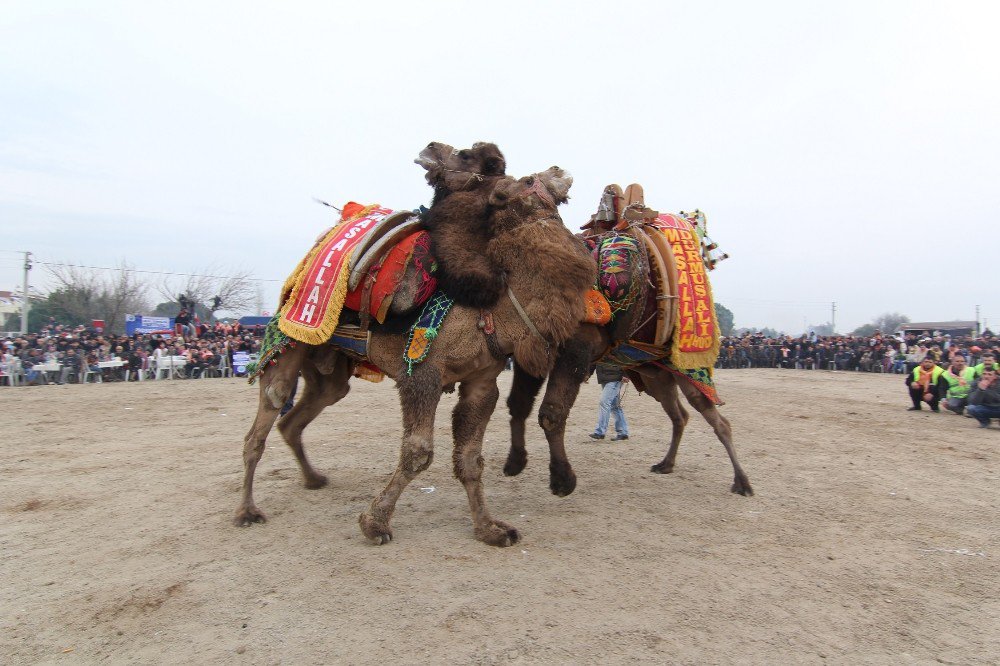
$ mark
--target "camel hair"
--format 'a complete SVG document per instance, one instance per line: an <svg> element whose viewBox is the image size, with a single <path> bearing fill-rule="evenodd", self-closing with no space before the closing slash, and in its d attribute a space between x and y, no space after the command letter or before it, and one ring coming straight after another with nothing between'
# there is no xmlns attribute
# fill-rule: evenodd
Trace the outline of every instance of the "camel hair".
<svg viewBox="0 0 1000 666"><path fill-rule="evenodd" d="M557 350L557 359L549 376L538 417L550 448L550 490L559 497L571 494L576 487L576 477L565 451L565 426L568 415L579 393L579 386L587 377L593 364L599 360L613 343L609 327L583 323L574 335ZM735 472L731 492L746 496L753 495L753 489L736 456L731 425L714 404L690 383L659 366L647 363L625 372L638 390L646 392L660 403L671 422L672 432L667 452L662 460L651 467L651 472L668 474L673 471L679 446L690 416L679 400L678 390L683 393L689 404L703 416L725 448ZM435 197L469 181L470 172L485 163L484 156L494 156L482 177L495 177L502 174L505 163L499 149L493 144L475 144L472 149L457 150L446 144L431 142L415 161L429 171L425 177L435 189ZM518 475L527 465L526 423L544 379L524 368L515 360L512 387L506 403L510 414L511 444L503 472L509 476ZM450 246L480 249L488 242L483 238L491 232L486 227L466 228L456 226L448 240ZM447 287L456 283L446 275L455 262L446 262L438 268L445 272L441 282ZM480 259L479 267L489 263ZM474 159L478 147L478 162Z"/></svg>
<svg viewBox="0 0 1000 666"><path fill-rule="evenodd" d="M426 178L435 190L432 205L422 220L432 237L432 249L437 265L438 287L460 304L478 308L490 308L498 301L505 288L503 270L490 261L486 245L494 234L488 223L489 218L486 214L487 200L481 193L490 188L495 179L504 176L506 163L496 144L479 142L469 149L455 149L450 145L431 142L414 161L427 169Z"/></svg>
<svg viewBox="0 0 1000 666"><path fill-rule="evenodd" d="M391 518L404 487L432 463L434 415L443 389L458 382L458 402L452 414L453 472L466 489L476 538L490 545L508 546L520 539L516 528L489 515L482 482L482 439L499 396L496 380L509 354L538 375L549 372L555 359L554 348L572 335L584 312L584 293L593 283L596 268L560 221L555 202L565 201L572 178L560 169L551 170L516 180L505 176L492 184L488 192L490 222L499 230L491 242L492 259L508 271L507 290L493 310L494 340L491 346L480 324L480 310L456 304L445 319L424 361L409 374L403 355L407 334L373 329L368 352L370 360L396 381L403 421L403 435L399 461L387 485L359 517L360 530L375 545L392 541ZM283 352L261 377L257 415L243 443L244 476L241 501L233 522L241 526L266 520L252 498L254 472L264 450L266 438L300 373L305 385L300 400L278 423L278 430L298 460L307 488L320 488L328 481L310 465L301 442L304 428L326 407L334 404L348 393L356 362L331 345L296 344ZM525 313L522 317L512 299L516 298Z"/></svg>

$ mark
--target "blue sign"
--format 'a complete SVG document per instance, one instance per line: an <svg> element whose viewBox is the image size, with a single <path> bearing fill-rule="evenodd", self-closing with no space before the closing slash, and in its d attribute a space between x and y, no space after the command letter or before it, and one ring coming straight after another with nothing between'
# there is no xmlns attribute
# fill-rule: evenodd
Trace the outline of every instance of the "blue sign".
<svg viewBox="0 0 1000 666"><path fill-rule="evenodd" d="M174 329L174 324L173 319L169 317L155 316L131 315L126 315L126 334L130 336L135 334L166 333L173 333Z"/></svg>
<svg viewBox="0 0 1000 666"><path fill-rule="evenodd" d="M250 354L244 351L242 352L233 352L232 359L232 366L235 374L246 374L246 367L250 362Z"/></svg>

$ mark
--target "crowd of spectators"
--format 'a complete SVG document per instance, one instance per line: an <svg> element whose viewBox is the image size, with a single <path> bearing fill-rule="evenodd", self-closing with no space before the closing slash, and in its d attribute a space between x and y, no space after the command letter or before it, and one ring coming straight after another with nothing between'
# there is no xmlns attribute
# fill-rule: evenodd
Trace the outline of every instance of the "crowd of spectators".
<svg viewBox="0 0 1000 666"><path fill-rule="evenodd" d="M51 319L39 332L4 338L0 343L2 368L6 369L15 357L19 360L26 384L81 382L88 371L101 374L102 381L138 381L139 373L151 367L150 359L161 356L185 357L180 373L184 377L199 377L210 371L232 366L232 355L236 352L258 353L264 327L243 327L237 322L231 323L223 321L210 325L199 322L197 326L186 326L183 334L160 333L125 335L104 334L91 328L64 326ZM62 367L58 373L39 372L35 367L49 365L53 361ZM101 368L100 363L114 360L124 361L120 367Z"/></svg>
<svg viewBox="0 0 1000 666"><path fill-rule="evenodd" d="M929 333L900 336L890 335L877 331L872 336L820 336L814 335L768 337L758 333L723 337L716 368L773 368L875 372L909 374L928 355L939 365L949 364L959 354L971 365L977 364L981 355L989 351L1000 352L1000 341L988 330L978 337Z"/></svg>

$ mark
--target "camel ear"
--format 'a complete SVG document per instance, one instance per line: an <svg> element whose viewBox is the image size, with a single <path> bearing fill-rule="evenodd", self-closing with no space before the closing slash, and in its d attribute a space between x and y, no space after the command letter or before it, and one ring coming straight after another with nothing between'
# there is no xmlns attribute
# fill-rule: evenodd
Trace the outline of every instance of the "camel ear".
<svg viewBox="0 0 1000 666"><path fill-rule="evenodd" d="M562 204L567 202L569 198L568 194L573 182L572 176L567 172L558 167L554 166L538 175L546 188L552 196L556 204Z"/></svg>

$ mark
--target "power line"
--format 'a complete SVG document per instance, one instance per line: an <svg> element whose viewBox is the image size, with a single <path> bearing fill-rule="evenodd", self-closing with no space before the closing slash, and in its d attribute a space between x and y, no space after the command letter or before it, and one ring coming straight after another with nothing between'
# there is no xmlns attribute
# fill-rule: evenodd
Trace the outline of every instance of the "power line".
<svg viewBox="0 0 1000 666"><path fill-rule="evenodd" d="M223 276L160 271L156 271L127 268L103 267L51 262L36 261L35 263L46 266L55 266L80 268L96 270L117 271L122 271L138 273L190 277L202 277L216 279L232 279L236 276ZM265 282L282 282L282 280L274 279L265 279L249 277L240 278L250 281Z"/></svg>

